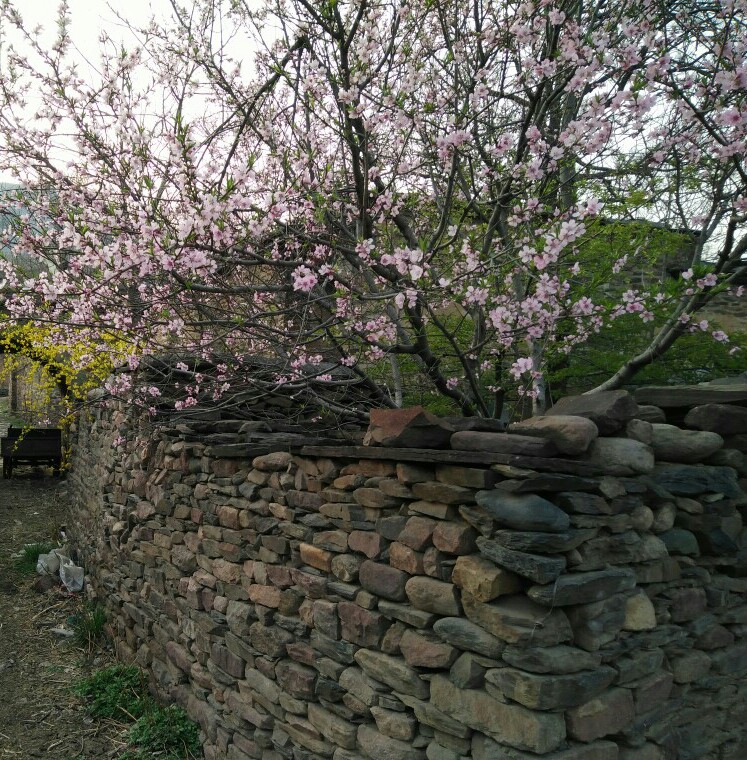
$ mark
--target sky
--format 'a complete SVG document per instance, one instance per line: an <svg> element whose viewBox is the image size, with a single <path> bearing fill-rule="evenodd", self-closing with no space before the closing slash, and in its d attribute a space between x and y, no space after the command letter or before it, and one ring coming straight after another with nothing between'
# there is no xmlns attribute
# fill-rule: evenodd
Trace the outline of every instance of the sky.
<svg viewBox="0 0 747 760"><path fill-rule="evenodd" d="M123 41L126 47L133 47L134 36L117 17L117 13L128 18L136 25L146 25L153 15L157 18L170 17L171 7L169 0L112 0L108 3L101 0L67 0L71 18L69 30L72 39L82 58L97 62L99 52L99 34L105 29L113 39ZM43 37L52 43L56 34L56 20L60 4L59 0L12 0L23 18L26 28L42 27ZM0 74L3 66L5 48L15 43L22 48L17 30L13 27L3 26L0 20ZM12 182L12 177L0 171L0 183Z"/></svg>
<svg viewBox="0 0 747 760"><path fill-rule="evenodd" d="M98 0L67 0L72 17L71 36L82 53L94 53L97 49L97 41L100 30L105 27L114 37L119 36L123 39L127 39L127 32L116 18L117 12L143 24L153 15L160 17L168 14L171 6L168 0L113 0L109 3ZM28 26L41 25L50 35L54 35L59 4L58 0L26 0L16 4ZM1 29L4 44L14 40L14 30Z"/></svg>

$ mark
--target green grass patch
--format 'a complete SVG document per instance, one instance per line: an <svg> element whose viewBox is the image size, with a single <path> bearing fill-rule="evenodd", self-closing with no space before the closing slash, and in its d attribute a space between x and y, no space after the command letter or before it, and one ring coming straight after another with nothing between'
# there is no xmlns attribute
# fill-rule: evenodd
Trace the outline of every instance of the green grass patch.
<svg viewBox="0 0 747 760"><path fill-rule="evenodd" d="M167 707L155 707L142 716L130 729L128 739L137 749L131 760L142 757L144 753L153 753L167 760L181 760L185 758L196 758L201 756L201 748L198 725L191 721L183 709L175 704ZM129 760L124 755L119 760Z"/></svg>
<svg viewBox="0 0 747 760"><path fill-rule="evenodd" d="M117 760L187 760L203 757L198 726L192 722L181 707L174 705L163 707L150 698L144 676L137 667L120 664L104 669L82 680L73 689L85 702L85 708L90 716L101 719L112 719L125 723L132 723L126 736L129 747Z"/></svg>
<svg viewBox="0 0 747 760"><path fill-rule="evenodd" d="M145 713L149 706L150 700L142 673L137 667L120 664L101 670L78 682L73 691L85 701L85 709L91 717L116 719L124 722L135 721Z"/></svg>
<svg viewBox="0 0 747 760"><path fill-rule="evenodd" d="M85 606L76 614L71 617L69 622L75 634L74 640L77 645L89 651L93 650L104 638L104 628L106 621L105 611L103 607L97 604Z"/></svg>
<svg viewBox="0 0 747 760"><path fill-rule="evenodd" d="M15 569L19 572L25 575L30 575L35 573L39 555L43 554L47 554L57 547L54 543L40 542L24 546L19 555L15 561Z"/></svg>

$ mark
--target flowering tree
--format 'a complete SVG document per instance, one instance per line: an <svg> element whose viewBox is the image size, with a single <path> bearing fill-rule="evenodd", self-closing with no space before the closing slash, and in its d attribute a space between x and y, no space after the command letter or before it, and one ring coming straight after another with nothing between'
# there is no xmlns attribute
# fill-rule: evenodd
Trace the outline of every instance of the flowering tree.
<svg viewBox="0 0 747 760"><path fill-rule="evenodd" d="M96 66L76 61L62 7L56 43L46 50L9 1L3 0L2 24L16 26L26 45L5 51L0 112L1 164L33 191L8 231L6 243L43 264L32 276L6 260L2 275L9 317L53 326L59 344L87 342L95 353L126 342L130 368L164 351L199 357L178 362L181 408L230 390L263 395L283 387L358 383L376 405L400 405L415 376L466 413L495 414L507 384L518 382L540 410L546 402L545 367L624 313L662 322L644 351L625 362L600 388L618 387L690 329L709 331L717 341L729 338L694 315L746 268L747 2L717 0L710 6L654 0L528 0L430 0L410 4L385 0L198 1L186 9L173 0L173 19L138 31L139 43L130 53L103 36ZM600 220L637 217L690 231L696 241L679 282L667 289L625 286L625 267L646 251L645 235L623 255L588 261ZM161 391L122 373L109 389L134 392L149 405ZM616 304L603 306L591 285L603 281L622 284ZM259 379L247 370L250 357L263 357L272 369Z"/></svg>

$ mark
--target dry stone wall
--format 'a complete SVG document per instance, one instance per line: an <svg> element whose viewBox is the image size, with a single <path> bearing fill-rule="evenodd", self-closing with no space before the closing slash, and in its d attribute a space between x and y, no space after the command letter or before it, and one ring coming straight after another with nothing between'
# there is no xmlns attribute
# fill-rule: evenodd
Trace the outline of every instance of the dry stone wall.
<svg viewBox="0 0 747 760"><path fill-rule="evenodd" d="M499 433L466 423L458 431L422 412L377 413L368 436L367 446L262 431L261 424L224 421L141 429L122 409L98 407L80 420L70 483L76 499L69 529L87 567L90 591L105 604L119 655L148 669L159 692L183 705L204 730L209 759L527 760L636 760L747 758L747 542L744 528L747 437L747 387L730 386L729 395L677 397L678 406L648 405L620 392L564 400L548 414Z"/></svg>

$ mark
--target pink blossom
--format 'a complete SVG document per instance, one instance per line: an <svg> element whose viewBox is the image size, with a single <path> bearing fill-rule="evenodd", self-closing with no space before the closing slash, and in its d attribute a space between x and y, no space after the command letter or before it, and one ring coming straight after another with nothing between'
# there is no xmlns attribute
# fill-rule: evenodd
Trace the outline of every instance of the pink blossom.
<svg viewBox="0 0 747 760"><path fill-rule="evenodd" d="M308 267L302 265L293 271L293 288L297 291L310 292L315 286L318 280L317 275L311 271Z"/></svg>

